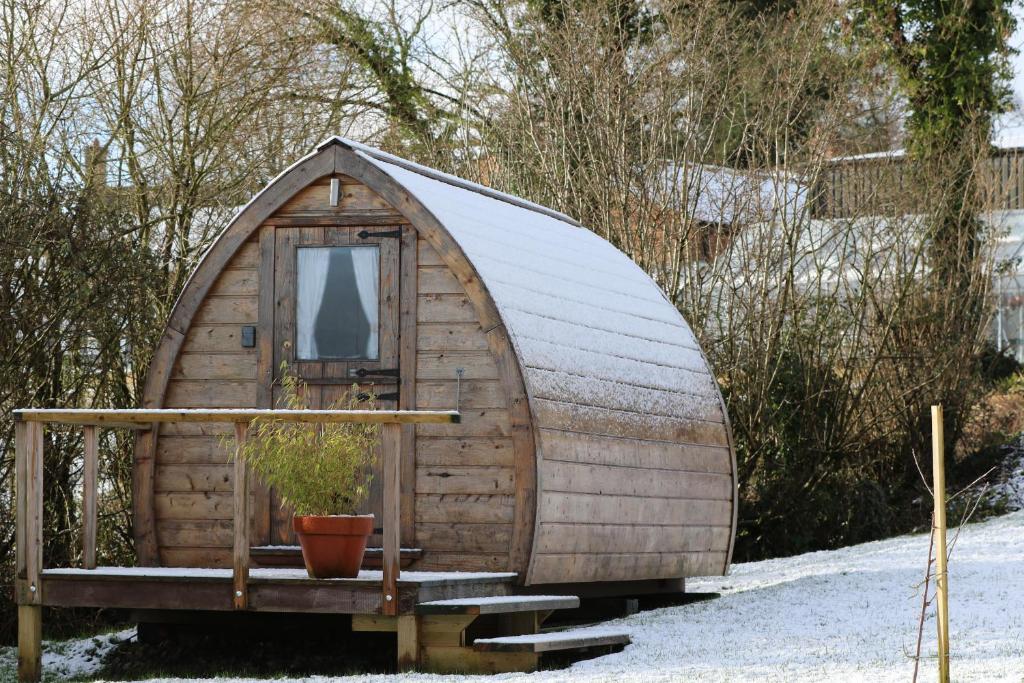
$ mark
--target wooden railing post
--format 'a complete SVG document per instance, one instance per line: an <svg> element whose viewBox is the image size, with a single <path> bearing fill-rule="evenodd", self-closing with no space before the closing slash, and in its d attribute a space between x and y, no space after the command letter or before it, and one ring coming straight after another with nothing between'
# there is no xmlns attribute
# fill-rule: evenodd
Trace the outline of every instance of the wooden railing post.
<svg viewBox="0 0 1024 683"><path fill-rule="evenodd" d="M246 609L248 605L248 582L250 558L249 507L250 492L248 468L241 451L246 441L248 422L235 422L236 451L234 461L233 502L233 606L237 609Z"/></svg>
<svg viewBox="0 0 1024 683"><path fill-rule="evenodd" d="M16 423L16 561L15 590L18 606L18 676L20 681L38 681L41 677L41 592L43 505L42 493L43 477L43 427L41 423L18 421Z"/></svg>
<svg viewBox="0 0 1024 683"><path fill-rule="evenodd" d="M83 545L82 566L86 569L96 569L97 511L97 490L98 450L97 427L90 425L83 428L84 449L83 470Z"/></svg>
<svg viewBox="0 0 1024 683"><path fill-rule="evenodd" d="M382 562L383 573L382 596L382 612L386 615L396 615L398 611L398 593L397 584L400 573L400 467L401 425L396 423L381 424L383 488L383 506L382 517L383 535Z"/></svg>

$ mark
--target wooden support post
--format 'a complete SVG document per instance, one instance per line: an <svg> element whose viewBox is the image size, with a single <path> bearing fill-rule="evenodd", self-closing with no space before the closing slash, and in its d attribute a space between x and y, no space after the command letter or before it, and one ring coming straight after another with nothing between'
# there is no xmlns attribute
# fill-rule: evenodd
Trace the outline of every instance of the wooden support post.
<svg viewBox="0 0 1024 683"><path fill-rule="evenodd" d="M16 548L15 595L18 606L18 676L20 681L38 681L41 677L41 591L43 508L42 490L43 480L43 426L38 423L16 421Z"/></svg>
<svg viewBox="0 0 1024 683"><path fill-rule="evenodd" d="M18 680L24 682L36 682L41 680L42 671L41 662L41 624L42 607L38 605L18 605Z"/></svg>
<svg viewBox="0 0 1024 683"><path fill-rule="evenodd" d="M398 595L397 584L400 572L400 466L401 426L395 422L381 425L383 486L383 511L382 515L383 537L383 553L382 612L387 615L397 615Z"/></svg>
<svg viewBox="0 0 1024 683"><path fill-rule="evenodd" d="M19 604L41 604L39 584L42 561L43 501L42 496L43 472L43 429L40 423L16 422L16 562L17 600Z"/></svg>
<svg viewBox="0 0 1024 683"><path fill-rule="evenodd" d="M98 450L97 427L90 425L83 428L84 449L83 472L83 545L82 566L86 569L96 569L97 515L97 492Z"/></svg>
<svg viewBox="0 0 1024 683"><path fill-rule="evenodd" d="M938 653L939 671L939 683L949 683L950 678L949 663L948 579L947 560L944 455L943 413L941 405L935 405L931 407L933 439L933 472L934 518L936 541L936 576Z"/></svg>
<svg viewBox="0 0 1024 683"><path fill-rule="evenodd" d="M249 505L250 492L248 467L241 452L246 440L248 423L235 422L236 451L234 460L233 507L233 604L236 609L246 609L248 605L248 594L247 590L250 560Z"/></svg>
<svg viewBox="0 0 1024 683"><path fill-rule="evenodd" d="M412 614L397 616L397 665L399 671L410 671L418 668L419 662L419 616Z"/></svg>

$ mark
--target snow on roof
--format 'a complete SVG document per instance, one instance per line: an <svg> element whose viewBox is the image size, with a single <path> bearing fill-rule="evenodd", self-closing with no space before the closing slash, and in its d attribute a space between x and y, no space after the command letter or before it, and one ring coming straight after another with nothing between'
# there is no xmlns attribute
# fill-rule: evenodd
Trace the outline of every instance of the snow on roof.
<svg viewBox="0 0 1024 683"><path fill-rule="evenodd" d="M890 150L851 155L840 156L829 159L830 162L837 162L856 161L882 159L899 159L905 156L905 150L900 149Z"/></svg>
<svg viewBox="0 0 1024 683"><path fill-rule="evenodd" d="M626 255L596 234L545 209L541 211L519 199L455 183L408 162L394 163L359 147L356 152L393 178L422 203L445 227L467 256L493 299L523 366L526 389L532 398L672 417L722 420L718 389L691 329L653 280Z"/></svg>
<svg viewBox="0 0 1024 683"><path fill-rule="evenodd" d="M685 205L690 216L704 222L728 225L735 224L747 224L774 219L794 219L802 215L808 204L808 187L793 175L780 171L756 171L693 163L682 164L668 163L665 169L665 182L676 189L680 204Z"/></svg>
<svg viewBox="0 0 1024 683"><path fill-rule="evenodd" d="M565 214L516 196L501 192L480 184L419 164L340 136L334 136L320 144L316 150L321 150L327 145L335 142L356 150L366 157L386 162L448 184L541 213L545 214L579 227L580 223Z"/></svg>
<svg viewBox="0 0 1024 683"><path fill-rule="evenodd" d="M840 156L829 159L830 162L838 163L850 161L857 161L883 159L903 159L906 155L906 150L902 148L880 151L851 155ZM1024 132L1018 129L998 133L994 135L991 143L993 147L1003 150L1010 150L1024 148Z"/></svg>

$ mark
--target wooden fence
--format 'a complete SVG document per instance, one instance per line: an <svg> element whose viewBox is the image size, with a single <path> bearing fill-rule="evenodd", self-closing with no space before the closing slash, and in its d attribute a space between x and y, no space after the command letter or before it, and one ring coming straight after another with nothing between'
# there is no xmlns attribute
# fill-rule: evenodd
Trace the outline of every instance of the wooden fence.
<svg viewBox="0 0 1024 683"><path fill-rule="evenodd" d="M244 444L249 424L256 419L318 424L352 422L381 424L383 487L383 553L382 602L384 615L397 614L397 583L400 572L400 424L460 422L458 411L314 410L230 410L226 409L140 410L24 409L14 412L16 427L16 561L15 594L19 607L38 610L42 603L39 587L43 563L43 460L44 428L46 424L84 425L83 512L83 568L96 568L98 429L102 427L147 430L160 423L197 422L234 424L237 448ZM233 604L237 610L248 606L248 580L250 563L249 514L250 473L243 459L236 457L234 461L233 496ZM36 619L19 619L20 627L32 628Z"/></svg>
<svg viewBox="0 0 1024 683"><path fill-rule="evenodd" d="M914 211L915 207L907 205L911 181L906 157L900 155L836 159L822 170L813 195L812 213L814 218L829 219L888 214L897 211ZM1024 210L1024 148L997 149L981 163L979 183L985 208L993 211Z"/></svg>

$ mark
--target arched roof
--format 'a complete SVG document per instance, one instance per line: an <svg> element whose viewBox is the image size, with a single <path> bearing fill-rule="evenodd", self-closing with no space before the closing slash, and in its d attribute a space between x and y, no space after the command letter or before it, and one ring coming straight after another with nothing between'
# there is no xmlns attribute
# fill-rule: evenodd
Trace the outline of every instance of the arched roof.
<svg viewBox="0 0 1024 683"><path fill-rule="evenodd" d="M602 434L612 422L629 423L630 438L649 439L655 448L661 438L679 444L727 443L735 492L735 458L722 398L710 368L689 326L648 275L622 252L569 217L545 207L416 164L342 138L331 138L276 178L244 206L203 257L175 305L147 375L143 401L145 407L160 407L172 368L196 310L231 257L273 212L312 181L334 174L345 173L366 184L407 217L452 267L468 266L461 278L515 396L508 409L520 426L533 420L533 427L513 431L513 439L524 443L516 452L516 514L523 517L515 526L511 554L522 562L536 554L530 551L535 505L539 516L539 462L545 459L542 446L534 443L536 428L575 431L577 416L588 424L581 430ZM156 430L141 434L136 445L133 488L136 545L142 565L158 561L152 503ZM735 533L736 495L732 495L732 533L724 562L727 568Z"/></svg>
<svg viewBox="0 0 1024 683"><path fill-rule="evenodd" d="M392 156L348 140L331 139L350 148L399 183L442 223L473 265L493 299L517 351L530 397L639 413L648 416L724 422L720 394L706 360L688 324L655 283L635 262L608 242L566 216L546 208Z"/></svg>

